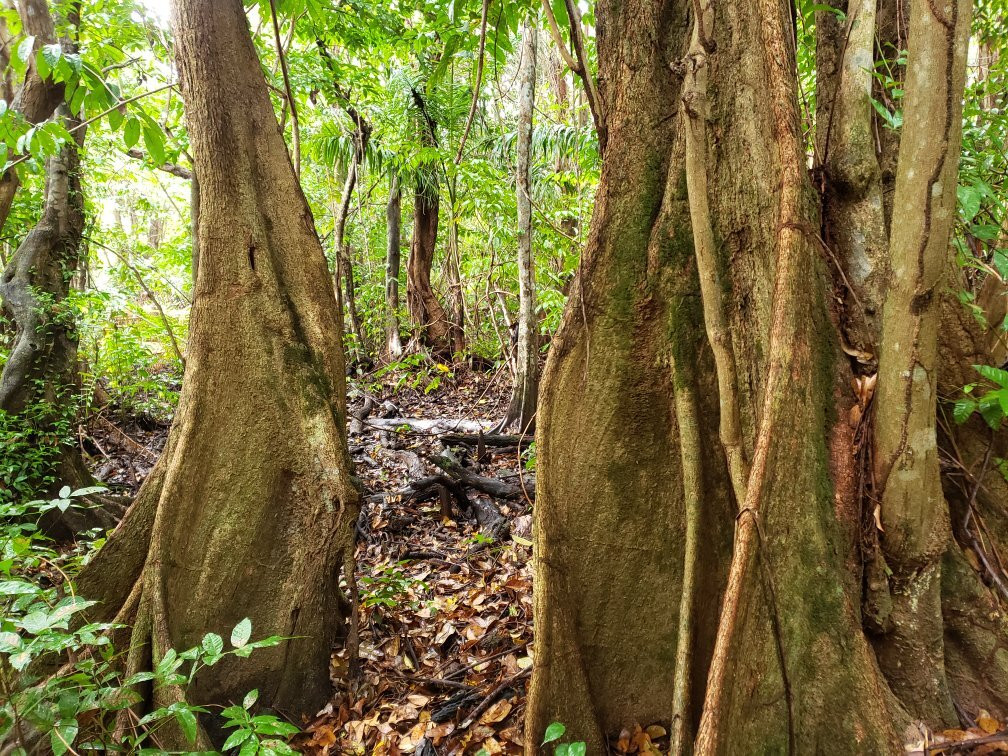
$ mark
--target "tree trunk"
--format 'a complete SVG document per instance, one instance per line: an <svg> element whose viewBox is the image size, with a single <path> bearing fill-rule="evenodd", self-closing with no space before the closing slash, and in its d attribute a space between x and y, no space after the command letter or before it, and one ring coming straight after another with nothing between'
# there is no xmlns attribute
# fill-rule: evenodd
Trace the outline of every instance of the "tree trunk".
<svg viewBox="0 0 1008 756"><path fill-rule="evenodd" d="M521 431L532 430L538 394L539 363L538 322L536 315L536 300L534 262L532 247L532 221L530 167L530 158L535 90L537 29L527 20L522 31L522 49L519 70L519 99L516 187L518 226L518 250L517 254L520 303L519 307L516 368L509 406L501 427L517 429Z"/></svg>
<svg viewBox="0 0 1008 756"><path fill-rule="evenodd" d="M455 340L454 329L431 285L431 271L436 248L439 212L439 199L436 176L429 172L418 176L414 197L414 225L410 253L407 264L407 306L411 319L421 341L442 357L450 358Z"/></svg>
<svg viewBox="0 0 1008 756"><path fill-rule="evenodd" d="M399 281L401 257L401 199L402 195L398 175L392 174L390 181L390 192L386 210L387 230L387 240L385 274L386 340L387 357L391 361L397 360L402 355L402 347L399 330Z"/></svg>
<svg viewBox="0 0 1008 756"><path fill-rule="evenodd" d="M200 264L194 297L186 372L178 409L165 452L124 521L80 577L80 593L104 600L102 614L133 622L129 670L149 668L169 649L195 645L208 630L224 635L247 616L257 637L276 634L292 639L245 659L226 660L199 675L185 695L195 704L227 704L258 687L261 702L295 718L315 712L329 698L329 655L345 634L346 609L339 582L352 580L353 531L358 501L345 439L345 384L339 320L320 242L275 117L240 0L177 0L173 15L177 58L193 154L202 194L199 228ZM163 705L183 695L179 689L158 689L149 705Z"/></svg>
<svg viewBox="0 0 1008 756"><path fill-rule="evenodd" d="M28 123L37 124L49 119L54 113L64 96L64 84L55 82L51 79L43 80L38 74L34 54L26 71L24 81L13 101L10 105L10 109L20 114ZM55 28L46 0L19 0L18 12L22 22L22 33L36 37L33 50L37 51L47 44L56 43ZM8 169L0 178L0 230L4 226L21 180L16 170Z"/></svg>
<svg viewBox="0 0 1008 756"><path fill-rule="evenodd" d="M538 421L539 474L536 516L536 657L527 719L529 754L551 720L566 723L569 739L586 739L593 754L622 727L683 718L682 753L697 732L697 752L887 753L898 749L906 714L890 695L860 623L861 576L854 540L862 521L846 481L852 476L847 368L826 309L828 279L817 241L818 218L804 167L786 6L754 0L708 5L693 49L684 58L693 21L687 2L605 2L596 8L600 93L608 140L587 249L544 375ZM717 272L722 284L725 330L714 333L714 349L729 352L736 374L730 390L739 424L737 452L717 430L725 407L709 338L708 295L699 278ZM699 123L701 138L688 165L684 134ZM735 456L753 473L734 486ZM687 83L702 69L707 83L700 91ZM727 596L720 616L717 595Z"/></svg>
<svg viewBox="0 0 1008 756"><path fill-rule="evenodd" d="M882 549L887 566L891 610L877 644L880 664L894 690L913 716L934 723L954 724L957 720L945 675L941 594L941 564L950 542L949 514L941 483L936 433L938 332L941 299L947 279L951 230L956 210L957 173L961 133L962 98L972 5L971 0L957 0L942 10L923 3L911 10L906 94L890 247L891 278L883 316L874 430L873 484L882 526Z"/></svg>
<svg viewBox="0 0 1008 756"><path fill-rule="evenodd" d="M351 201L357 182L359 169L364 157L371 128L359 125L353 136L354 148L344 185L340 203L334 211L334 244L338 258L336 278L334 285L339 288L342 282L346 308L354 341L352 350L355 363L367 363L367 352L360 317L356 306L354 273L350 247L345 240L345 229Z"/></svg>
<svg viewBox="0 0 1008 756"><path fill-rule="evenodd" d="M84 137L83 128L46 165L45 201L39 222L22 243L0 278L0 294L4 312L17 327L13 344L0 377L0 412L21 416L39 437L38 446L55 445L56 457L44 474L47 479L28 482L34 497L55 493L63 484L76 488L93 482L70 430L76 425L76 402L80 392L75 321L64 304L81 261L84 207L80 176L79 148ZM43 519L43 526L49 535L63 541L84 529L115 524L111 515L99 509L70 509L60 515ZM80 123L67 118L68 128Z"/></svg>

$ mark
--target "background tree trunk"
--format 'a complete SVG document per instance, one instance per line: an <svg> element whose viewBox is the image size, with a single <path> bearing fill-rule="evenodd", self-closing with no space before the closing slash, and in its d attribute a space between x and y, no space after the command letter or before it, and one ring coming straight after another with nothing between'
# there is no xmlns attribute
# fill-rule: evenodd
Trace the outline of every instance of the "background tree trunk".
<svg viewBox="0 0 1008 756"><path fill-rule="evenodd" d="M34 54L26 71L24 81L10 106L12 110L22 115L27 122L34 124L49 120L64 97L64 84L42 79L38 74ZM23 34L36 37L33 50L37 52L44 46L56 42L55 26L46 0L19 0L18 12L22 22ZM21 180L16 170L9 169L0 176L0 231L4 226Z"/></svg>
<svg viewBox="0 0 1008 756"><path fill-rule="evenodd" d="M385 278L386 334L386 347L387 355L390 360L396 360L402 355L402 347L399 330L399 282L401 255L401 189L398 176L393 174L390 180L390 192L386 210L387 230L387 238Z"/></svg>
<svg viewBox="0 0 1008 756"><path fill-rule="evenodd" d="M85 216L81 185L79 150L85 134L81 128L59 153L47 161L44 207L38 223L25 239L0 277L0 294L4 312L16 326L14 341L0 378L0 411L29 418L40 438L59 438L75 427L80 386L75 321L65 302L81 262ZM79 445L75 441L57 446L58 459L51 471L54 483L33 482L37 495L54 494L63 484L75 488L94 482L84 463ZM100 508L72 508L58 516L47 516L42 524L49 536L65 541L81 530L114 524L114 517ZM68 129L80 123L67 118Z"/></svg>
<svg viewBox="0 0 1008 756"><path fill-rule="evenodd" d="M195 704L238 701L251 687L260 689L260 701L293 717L314 713L330 695L329 656L345 633L346 606L340 588L341 575L350 581L358 495L351 476L345 436L345 383L339 319L319 239L274 114L240 0L180 0L174 5L173 28L192 149L202 194L199 236L201 258L193 305L187 365L179 406L164 454L125 519L80 578L79 592L103 600L103 614L133 621L130 670L149 668L170 648L194 646L208 630L224 635L245 616L251 619L255 636L276 634L292 638L278 647L257 652L249 659L227 660L199 675L186 694ZM160 705L182 696L182 690L157 690L151 705Z"/></svg>
<svg viewBox="0 0 1008 756"><path fill-rule="evenodd" d="M522 31L522 47L519 71L519 102L516 180L518 235L518 250L517 254L520 303L519 307L516 367L510 402L502 424L502 428L516 428L521 431L531 430L538 396L539 354L534 262L532 251L532 224L530 158L535 92L537 29L527 20Z"/></svg>
<svg viewBox="0 0 1008 756"><path fill-rule="evenodd" d="M354 148L346 177L340 202L334 213L334 244L338 257L335 287L344 286L345 303L354 341L353 348L354 362L366 363L368 359L361 320L356 306L354 274L351 250L345 239L346 224L353 193L357 183L360 166L363 161L372 127L359 121L353 136Z"/></svg>
<svg viewBox="0 0 1008 756"><path fill-rule="evenodd" d="M431 271L436 248L439 212L439 200L436 176L428 174L418 177L414 197L414 225L410 253L407 264L407 308L420 340L441 356L450 358L455 340L452 325L431 286Z"/></svg>

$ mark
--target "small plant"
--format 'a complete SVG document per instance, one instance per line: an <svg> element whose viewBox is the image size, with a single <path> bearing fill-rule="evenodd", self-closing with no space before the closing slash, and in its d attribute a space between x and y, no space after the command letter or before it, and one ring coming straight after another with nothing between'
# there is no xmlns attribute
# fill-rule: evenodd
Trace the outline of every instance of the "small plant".
<svg viewBox="0 0 1008 756"><path fill-rule="evenodd" d="M554 756L585 756L586 752L586 743L583 741L579 741L567 743L556 743L562 738L566 731L566 726L559 722L553 722L547 728L544 735L543 746L555 743L554 750Z"/></svg>
<svg viewBox="0 0 1008 756"><path fill-rule="evenodd" d="M973 365L977 372L993 386L982 393L976 392L980 384L973 383L963 387L964 397L956 401L953 408L953 417L956 423L964 423L975 413L979 413L991 429L997 430L1008 415L1008 371L986 365Z"/></svg>
<svg viewBox="0 0 1008 756"><path fill-rule="evenodd" d="M250 710L258 698L258 690L253 690L246 695L241 706L236 705L225 708L221 713L225 720L224 728L233 730L223 745L223 750L238 749L239 756L249 756L253 754L292 754L297 753L280 738L287 738L299 732L298 728L270 714L252 715Z"/></svg>
<svg viewBox="0 0 1008 756"><path fill-rule="evenodd" d="M416 608L420 605L415 596L419 591L426 591L430 588L426 583L406 574L402 569L402 563L394 565L386 565L375 576L364 576L360 578L360 582L364 587L362 594L362 603L365 608L378 607L393 608L407 602Z"/></svg>
<svg viewBox="0 0 1008 756"><path fill-rule="evenodd" d="M0 503L0 702L0 739L20 746L12 752L24 754L41 746L34 740L41 735L56 756L93 749L134 752L158 745L157 731L173 720L193 745L196 741L198 715L208 711L183 700L159 708L140 719L130 731L117 734L114 724L116 714L142 700L135 686L149 681L156 689L170 686L185 689L204 667L215 665L226 656L247 657L256 649L277 645L285 639L275 636L251 642L252 622L246 618L233 629L227 651L223 639L215 633L206 634L199 645L183 651L168 650L152 669L126 677L122 674L123 653L114 648L110 632L124 626L81 621L82 613L95 603L73 593L71 576L89 555L80 551L56 552L34 524L47 511L77 506L79 498L104 489L93 487L73 491L64 486L55 499ZM244 755L293 752L280 740L298 729L269 714L251 714L258 693L246 695L243 707L228 707L222 712L234 746ZM47 659L69 659L57 674L49 674Z"/></svg>

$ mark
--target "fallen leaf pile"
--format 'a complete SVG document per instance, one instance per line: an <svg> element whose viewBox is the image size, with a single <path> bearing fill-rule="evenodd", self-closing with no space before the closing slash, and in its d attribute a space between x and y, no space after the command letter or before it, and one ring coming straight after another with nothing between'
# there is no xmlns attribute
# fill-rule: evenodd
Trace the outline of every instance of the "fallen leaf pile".
<svg viewBox="0 0 1008 756"><path fill-rule="evenodd" d="M495 502L509 522L515 540L490 541L457 510L446 516L439 501L403 501L391 496L382 502L365 502L358 524L357 585L359 612L358 670L353 670L352 647L334 654L332 671L337 693L334 699L291 745L309 754L424 754L521 754L524 704L531 667L531 519L529 502ZM436 436L373 432L350 438L366 493L390 493L402 489L418 476L417 462L440 447ZM409 406L409 417L482 417L489 422L502 410L500 390L481 385L479 376L468 375L462 385L434 397L424 396ZM488 450L479 473L489 476L517 472L517 449ZM434 469L421 461L428 475ZM404 404L401 390L394 398Z"/></svg>
<svg viewBox="0 0 1008 756"><path fill-rule="evenodd" d="M930 756L942 754L970 754L974 756L984 756L990 754L1008 754L1008 726L992 717L986 710L981 710L966 729L949 729L939 732L933 732L922 723L912 724L907 730L905 752L911 756Z"/></svg>

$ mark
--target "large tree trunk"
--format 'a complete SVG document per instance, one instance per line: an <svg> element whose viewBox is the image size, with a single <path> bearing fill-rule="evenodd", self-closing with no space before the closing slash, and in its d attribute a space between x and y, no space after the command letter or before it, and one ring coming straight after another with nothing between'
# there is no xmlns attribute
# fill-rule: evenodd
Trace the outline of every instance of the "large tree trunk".
<svg viewBox="0 0 1008 756"><path fill-rule="evenodd" d="M199 675L186 694L195 703L225 704L258 687L262 703L295 717L314 713L329 697L329 655L345 634L346 609L339 586L353 557L352 531L358 501L345 439L345 384L339 320L320 242L276 121L240 0L177 0L172 19L191 144L202 195L199 231L200 263L194 298L186 371L179 406L164 455L123 522L79 579L79 592L103 600L103 614L133 622L130 668L150 668L168 649L194 646L208 630L223 634L247 616L257 636L276 634L291 638L279 647L256 652L250 659L227 660ZM158 689L150 703L158 706L182 695L180 690Z"/></svg>
<svg viewBox="0 0 1008 756"><path fill-rule="evenodd" d="M387 234L385 277L386 339L386 352L389 360L396 360L402 355L402 348L399 329L399 280L401 260L401 199L402 195L398 176L393 174L390 180L390 192L386 210Z"/></svg>
<svg viewBox="0 0 1008 756"><path fill-rule="evenodd" d="M532 429L538 394L539 363L538 324L536 305L534 262L532 250L532 221L530 167L530 158L535 90L537 29L527 20L522 32L522 50L519 71L519 104L516 179L517 218L518 224L518 250L517 254L520 304L519 308L516 365L511 397L501 428L516 428L523 431Z"/></svg>
<svg viewBox="0 0 1008 756"><path fill-rule="evenodd" d="M64 97L64 84L55 82L50 78L45 80L38 76L34 54L26 71L24 81L10 106L11 110L18 112L28 123L37 124L49 119ZM33 51L39 51L43 46L56 42L55 27L46 0L19 0L18 9L24 35L34 36L35 40ZM9 169L0 176L0 230L4 226L21 180L16 170Z"/></svg>
<svg viewBox="0 0 1008 756"><path fill-rule="evenodd" d="M889 691L860 623L861 574L855 544L862 523L855 495L848 370L826 308L828 275L816 240L818 224L800 142L789 21L784 4L751 0L709 6L687 57L688 3L600 2L597 9L601 95L608 140L593 222L577 285L548 361L540 398L536 542L536 652L526 742L538 744L549 721L563 721L572 739L587 739L592 753L623 726L683 718L682 752L695 732L698 752L882 753L897 750L907 714ZM704 276L718 273L726 329L711 328L709 291L698 278ZM728 352L737 378L721 389L705 326L717 352ZM738 413L739 437L716 432L725 412ZM693 139L688 167L683 136ZM627 559L614 565L612 554L621 548ZM715 596L726 590L721 616ZM704 87L691 83L703 68Z"/></svg>

